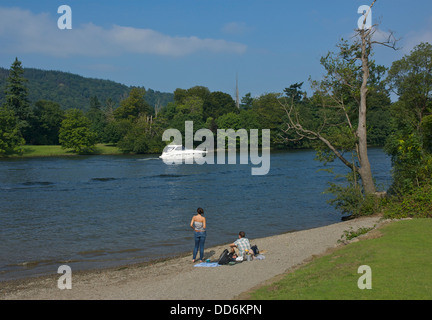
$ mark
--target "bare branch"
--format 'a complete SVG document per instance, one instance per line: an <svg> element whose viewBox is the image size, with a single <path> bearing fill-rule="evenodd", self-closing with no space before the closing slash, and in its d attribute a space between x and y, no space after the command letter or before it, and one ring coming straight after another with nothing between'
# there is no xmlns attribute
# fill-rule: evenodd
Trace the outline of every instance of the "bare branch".
<svg viewBox="0 0 432 320"><path fill-rule="evenodd" d="M287 129L281 130L287 135L291 130L295 131L296 135L300 137L300 139L294 139L283 137L286 141L299 141L305 138L311 140L316 140L318 139L326 145L343 163L353 171L358 172L359 168L352 163L345 159L343 155L331 144L332 143L320 134L320 133L324 126L325 125L321 126L320 130L321 131L317 132L303 128L299 121L298 113L295 114L296 122L293 121L291 114L294 108L294 104L292 100L289 107L288 107L279 101L279 102L284 109L288 117Z"/></svg>
<svg viewBox="0 0 432 320"><path fill-rule="evenodd" d="M384 41L370 41L370 44L377 44L382 45L386 47L390 48L394 50L400 50L400 48L396 47L397 42L401 39L396 39L396 38L393 31L390 30L387 39Z"/></svg>

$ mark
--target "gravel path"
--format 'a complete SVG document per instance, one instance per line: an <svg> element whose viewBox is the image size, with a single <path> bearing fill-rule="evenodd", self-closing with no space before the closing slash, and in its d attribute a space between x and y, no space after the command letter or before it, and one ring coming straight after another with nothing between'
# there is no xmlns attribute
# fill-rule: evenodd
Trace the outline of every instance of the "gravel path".
<svg viewBox="0 0 432 320"><path fill-rule="evenodd" d="M136 265L117 268L72 273L72 289L59 290L57 284L60 274L44 277L6 282L0 282L0 299L30 299L34 300L51 299L132 299L163 300L227 300L246 297L243 294L249 290L264 283L309 260L314 256L322 254L338 245L338 241L343 233L351 228L355 231L361 227L372 227L380 223L380 217L366 217L338 223L323 227L256 239L250 239L251 245L256 244L260 250L264 250L265 259L242 263L230 266L220 266L211 268L203 267L194 267L190 256L172 259L148 265ZM227 245L205 249L206 257L215 261Z"/></svg>

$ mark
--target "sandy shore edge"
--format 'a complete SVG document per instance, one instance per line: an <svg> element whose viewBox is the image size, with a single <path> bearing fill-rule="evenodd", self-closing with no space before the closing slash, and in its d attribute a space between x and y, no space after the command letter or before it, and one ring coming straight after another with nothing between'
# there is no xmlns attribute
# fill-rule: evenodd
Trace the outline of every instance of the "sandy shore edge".
<svg viewBox="0 0 432 320"><path fill-rule="evenodd" d="M0 299L5 300L88 300L92 299L111 300L125 299L134 300L218 300L247 299L247 293L252 289L273 281L288 271L294 269L315 257L326 253L341 245L338 241L344 232L351 229L355 231L363 227L371 228L380 226L385 223L380 216L360 218L311 229L282 234L263 238L250 239L251 244L256 244L260 250L264 251L265 259L228 266L222 266L210 268L202 267L194 267L190 254L184 254L171 259L110 268L77 272L72 272L72 289L59 290L57 283L61 274L0 282ZM228 248L227 244L204 249L206 258L214 260L218 258L223 249Z"/></svg>

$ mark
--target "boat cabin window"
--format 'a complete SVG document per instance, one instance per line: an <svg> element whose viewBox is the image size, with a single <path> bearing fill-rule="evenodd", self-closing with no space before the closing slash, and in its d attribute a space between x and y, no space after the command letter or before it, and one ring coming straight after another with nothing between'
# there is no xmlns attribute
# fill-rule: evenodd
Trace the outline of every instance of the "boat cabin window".
<svg viewBox="0 0 432 320"><path fill-rule="evenodd" d="M185 150L184 146L178 145L167 145L163 150L164 153L168 153L174 151L178 151Z"/></svg>
<svg viewBox="0 0 432 320"><path fill-rule="evenodd" d="M175 148L175 147L170 146L166 146L163 151L164 152L166 153L169 152L173 151Z"/></svg>

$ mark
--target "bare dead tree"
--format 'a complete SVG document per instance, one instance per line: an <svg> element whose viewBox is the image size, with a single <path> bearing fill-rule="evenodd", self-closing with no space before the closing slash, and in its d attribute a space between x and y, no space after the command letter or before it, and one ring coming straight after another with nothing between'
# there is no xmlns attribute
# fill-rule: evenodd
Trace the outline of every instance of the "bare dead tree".
<svg viewBox="0 0 432 320"><path fill-rule="evenodd" d="M334 108L338 110L345 120L345 125L350 129L355 140L354 149L358 162L358 166L354 161L350 162L336 146L334 142L327 139L323 133L325 128L334 125L324 116L321 126L317 129L312 130L304 127L300 122L298 113L295 109L295 104L293 99L287 103L282 104L287 114L287 129L283 131L288 135L289 132L295 132L297 138L291 139L285 137L285 140L299 140L303 139L318 140L325 144L329 150L349 168L360 175L365 194L375 194L376 192L367 150L367 105L368 83L371 65L369 60L372 50L372 45L379 44L396 50L395 46L397 41L392 32L390 33L385 41L378 41L373 39L373 35L377 30L377 25L367 27L366 23L368 15L377 0L374 0L365 15L362 27L355 30L355 37L359 39L350 47L345 47L341 46L341 53L346 59L351 61L358 60L361 62L361 83L359 88L358 83L347 78L346 74L337 72L332 75L336 81L345 84L352 92L359 91L360 95L356 100L358 103L358 123L356 129L352 124L348 113L344 103L343 95L337 96L334 91L334 88L325 88L324 93L327 98L332 100L331 104L322 102L322 108Z"/></svg>
<svg viewBox="0 0 432 320"><path fill-rule="evenodd" d="M372 41L373 35L377 31L377 26L366 28L366 19L376 1L374 0L365 16L363 23L363 28L359 29L356 31L361 40L361 52L362 74L363 79L360 90L360 95L359 116L357 132L358 142L358 155L360 164L359 173L362 179L364 190L368 195L376 192L367 151L367 129L366 125L367 99L368 88L367 86L370 73L369 64L369 57L373 44L380 44L395 49L396 41L394 37L392 37L392 32L386 42Z"/></svg>

